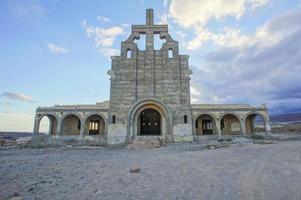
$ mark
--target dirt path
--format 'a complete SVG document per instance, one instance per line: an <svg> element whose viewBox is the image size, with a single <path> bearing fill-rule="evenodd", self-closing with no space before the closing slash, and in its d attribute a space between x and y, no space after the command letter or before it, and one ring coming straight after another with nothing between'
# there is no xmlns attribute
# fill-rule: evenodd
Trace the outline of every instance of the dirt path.
<svg viewBox="0 0 301 200"><path fill-rule="evenodd" d="M140 150L127 150L123 149L113 150L100 148L100 149L19 149L0 150L0 199L10 199L14 196L20 196L24 199L221 199L225 200L229 199L272 199L301 200L301 142L284 142L279 144L259 145L248 145L241 147L200 151L192 144L176 145L171 145L165 148ZM130 167L141 167L140 173L129 173Z"/></svg>

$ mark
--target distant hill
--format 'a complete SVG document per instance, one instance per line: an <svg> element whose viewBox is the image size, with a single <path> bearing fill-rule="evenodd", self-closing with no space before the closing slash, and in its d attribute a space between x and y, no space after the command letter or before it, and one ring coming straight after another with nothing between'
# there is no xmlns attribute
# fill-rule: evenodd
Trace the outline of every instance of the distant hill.
<svg viewBox="0 0 301 200"><path fill-rule="evenodd" d="M285 114L271 115L270 118L270 122L274 124L286 124L301 123L301 113L288 113L290 114Z"/></svg>
<svg viewBox="0 0 301 200"><path fill-rule="evenodd" d="M6 139L9 140L14 140L20 137L25 137L33 135L31 134L33 133L25 132L0 132L0 138Z"/></svg>

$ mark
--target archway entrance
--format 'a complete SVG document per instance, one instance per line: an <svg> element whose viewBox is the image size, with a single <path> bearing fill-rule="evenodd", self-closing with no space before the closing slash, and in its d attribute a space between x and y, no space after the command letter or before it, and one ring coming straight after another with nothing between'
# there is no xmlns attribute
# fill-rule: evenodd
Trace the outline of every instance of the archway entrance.
<svg viewBox="0 0 301 200"><path fill-rule="evenodd" d="M213 135L215 131L215 125L214 120L210 115L204 114L198 117L195 123L196 133L196 135Z"/></svg>
<svg viewBox="0 0 301 200"><path fill-rule="evenodd" d="M139 131L140 132L138 132L140 136L156 136L161 135L161 116L159 112L154 109L150 108L143 110L139 115L138 119L139 125L138 124Z"/></svg>
<svg viewBox="0 0 301 200"><path fill-rule="evenodd" d="M261 115L255 114L249 114L246 118L245 120L246 134L250 135L255 133L266 132L266 124L265 120Z"/></svg>
<svg viewBox="0 0 301 200"><path fill-rule="evenodd" d="M41 117L38 126L38 133L44 133L50 135L56 135L57 133L57 124L58 122L55 116L46 114L48 115L46 115Z"/></svg>
<svg viewBox="0 0 301 200"><path fill-rule="evenodd" d="M85 124L85 134L88 135L103 135L105 132L105 123L104 119L100 116L96 114L93 114L86 119Z"/></svg>
<svg viewBox="0 0 301 200"><path fill-rule="evenodd" d="M224 135L239 135L241 132L241 125L238 117L233 114L227 114L223 116L220 122L221 132Z"/></svg>
<svg viewBox="0 0 301 200"><path fill-rule="evenodd" d="M79 117L73 114L71 114L66 116L65 116L62 122L61 129L61 131L62 135L78 135L80 134L81 122Z"/></svg>

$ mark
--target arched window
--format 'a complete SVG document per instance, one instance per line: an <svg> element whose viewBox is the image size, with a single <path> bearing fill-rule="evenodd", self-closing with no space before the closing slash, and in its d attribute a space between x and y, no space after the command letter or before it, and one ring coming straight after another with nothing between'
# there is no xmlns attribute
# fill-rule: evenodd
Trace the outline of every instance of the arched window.
<svg viewBox="0 0 301 200"><path fill-rule="evenodd" d="M126 57L127 59L131 58L131 50L129 49L127 49L127 53Z"/></svg>
<svg viewBox="0 0 301 200"><path fill-rule="evenodd" d="M168 52L168 58L173 58L173 53L172 49L169 49Z"/></svg>

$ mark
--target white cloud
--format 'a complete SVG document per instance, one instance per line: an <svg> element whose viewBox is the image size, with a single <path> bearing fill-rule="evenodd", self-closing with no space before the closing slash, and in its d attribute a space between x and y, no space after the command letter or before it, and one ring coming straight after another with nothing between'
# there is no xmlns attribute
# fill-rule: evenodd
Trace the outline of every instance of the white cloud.
<svg viewBox="0 0 301 200"><path fill-rule="evenodd" d="M178 24L185 28L193 28L197 35L191 41L187 42L186 48L189 50L195 50L199 48L207 41L212 41L218 45L228 45L235 46L243 44L247 44L248 42L252 41L253 38L241 34L241 31L238 29L229 28L224 29L222 33L216 33L212 32L207 28L207 24L209 20L213 19L218 20L222 20L226 17L233 17L238 19L249 9L254 9L267 4L270 0L234 0L230 1L218 0L204 0L200 1L196 0L189 0L184 3L180 0L171 0L169 6L169 12L167 16L172 19Z"/></svg>
<svg viewBox="0 0 301 200"><path fill-rule="evenodd" d="M251 5L251 9L257 9L255 8L260 7L268 3L270 1L268 0L249 0L249 2Z"/></svg>
<svg viewBox="0 0 301 200"><path fill-rule="evenodd" d="M158 24L168 24L168 14L166 13L162 13L164 14L159 14L159 20Z"/></svg>
<svg viewBox="0 0 301 200"><path fill-rule="evenodd" d="M197 36L192 40L187 43L187 45L186 45L188 50L193 50L197 49L202 46L204 42L208 41L210 38L212 33L211 33L207 30L203 28L199 28L196 33L197 33Z"/></svg>
<svg viewBox="0 0 301 200"><path fill-rule="evenodd" d="M124 27L125 26L116 26L108 28L104 28L96 27L89 25L84 19L81 24L84 29L86 32L89 38L92 38L96 46L100 48L100 52L106 57L118 54L119 50L112 48L117 36L125 34Z"/></svg>
<svg viewBox="0 0 301 200"><path fill-rule="evenodd" d="M212 103L244 103L259 104L267 102L272 112L284 112L301 111L301 91L300 87L301 83L301 38L301 28L300 24L296 18L300 19L301 13L299 10L294 12L290 12L274 18L263 26L258 28L255 34L250 36L244 36L237 30L225 30L226 34L220 38L216 38L220 48L207 53L203 59L205 63L201 66L193 68L192 80L191 84L195 91L201 91L201 95L192 91L193 102Z"/></svg>
<svg viewBox="0 0 301 200"><path fill-rule="evenodd" d="M187 0L184 2L181 0L171 0L169 7L169 15L179 24L185 27L201 27L207 24L208 20L212 19L216 19L220 20L228 16L231 16L236 18L240 18L247 9L249 5L254 8L267 4L269 0L233 0L229 1L221 0L201 0L203 1L195 0Z"/></svg>
<svg viewBox="0 0 301 200"><path fill-rule="evenodd" d="M52 43L48 43L47 48L48 46L48 48L52 53L57 54L65 53L69 52L69 50L58 46Z"/></svg>
<svg viewBox="0 0 301 200"><path fill-rule="evenodd" d="M5 92L1 94L0 97L4 97L11 100L21 101L25 102L36 103L37 101L31 97L31 96L20 93L14 92Z"/></svg>
<svg viewBox="0 0 301 200"><path fill-rule="evenodd" d="M102 22L106 22L110 23L112 21L108 18L103 16L97 16L96 20L97 18L97 20Z"/></svg>

